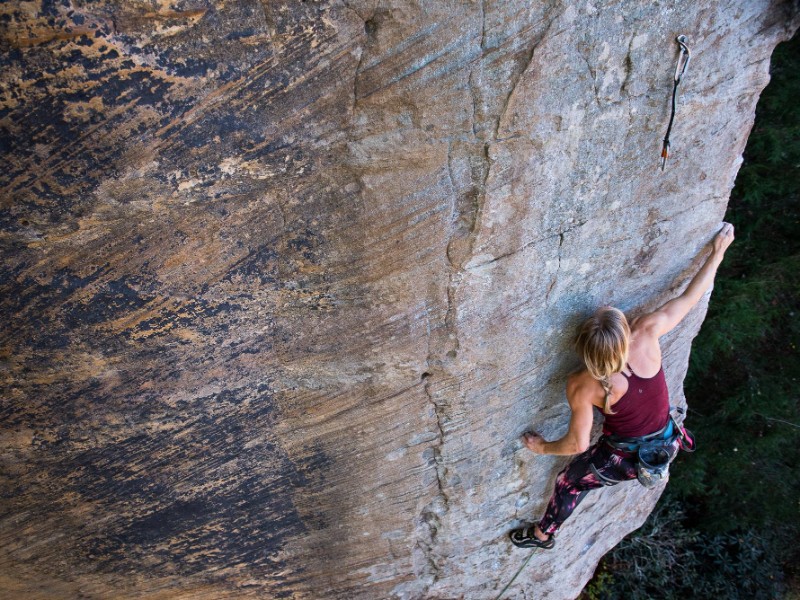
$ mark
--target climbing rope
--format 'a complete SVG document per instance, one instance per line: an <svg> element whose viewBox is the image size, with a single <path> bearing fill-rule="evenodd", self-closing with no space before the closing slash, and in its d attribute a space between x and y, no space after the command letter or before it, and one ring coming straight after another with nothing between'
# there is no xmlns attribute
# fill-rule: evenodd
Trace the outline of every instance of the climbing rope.
<svg viewBox="0 0 800 600"><path fill-rule="evenodd" d="M538 548L534 548L512 578L500 592L495 598L494 600L500 600L500 599L513 583L528 563Z"/></svg>
<svg viewBox="0 0 800 600"><path fill-rule="evenodd" d="M663 172L669 153L670 143L669 139L676 111L676 99L678 87L689 63L691 54L686 44L687 39L685 35L680 35L676 37L676 43L680 46L680 51L674 77L674 82L672 96L672 103L671 114L666 134L663 141L661 156L662 160L661 169Z"/></svg>

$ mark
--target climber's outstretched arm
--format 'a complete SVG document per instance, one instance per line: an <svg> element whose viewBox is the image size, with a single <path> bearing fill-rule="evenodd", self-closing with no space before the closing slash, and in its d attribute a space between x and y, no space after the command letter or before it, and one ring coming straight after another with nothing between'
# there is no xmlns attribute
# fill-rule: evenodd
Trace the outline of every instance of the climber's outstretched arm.
<svg viewBox="0 0 800 600"><path fill-rule="evenodd" d="M574 455L585 451L589 447L593 417L592 397L597 394L597 382L593 380L587 381L587 373L572 375L567 383L567 396L571 410L571 416L568 431L561 439L547 443L542 437L535 433L527 433L523 435L523 442L527 448L539 454L566 455Z"/></svg>
<svg viewBox="0 0 800 600"><path fill-rule="evenodd" d="M674 329L689 312L712 286L718 267L722 261L726 250L734 239L734 230L732 225L724 222L722 227L713 240L711 253L701 268L681 295L671 300L655 311L638 319L638 326L653 333L657 338Z"/></svg>

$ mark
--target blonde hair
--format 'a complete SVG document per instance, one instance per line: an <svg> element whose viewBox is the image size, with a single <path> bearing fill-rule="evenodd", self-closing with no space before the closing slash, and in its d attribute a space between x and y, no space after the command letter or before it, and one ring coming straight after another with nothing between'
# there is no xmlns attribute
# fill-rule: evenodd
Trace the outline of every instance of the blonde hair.
<svg viewBox="0 0 800 600"><path fill-rule="evenodd" d="M599 381L605 392L604 407L602 411L606 414L614 414L611 408L610 400L612 391L610 379L611 375L622 371L627 364L629 348L630 329L624 314L618 309L611 307L602 307L595 312L593 316L586 320L579 329L575 344L576 351L582 358L591 376Z"/></svg>

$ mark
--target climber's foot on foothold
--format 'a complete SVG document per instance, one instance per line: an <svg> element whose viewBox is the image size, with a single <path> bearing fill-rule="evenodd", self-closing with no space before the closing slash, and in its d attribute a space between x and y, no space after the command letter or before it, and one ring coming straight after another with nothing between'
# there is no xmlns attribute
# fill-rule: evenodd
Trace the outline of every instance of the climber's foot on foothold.
<svg viewBox="0 0 800 600"><path fill-rule="evenodd" d="M535 532L537 524L533 523L518 529L512 530L509 534L510 540L515 546L523 548L537 548L550 549L554 547L555 543L555 538L551 535L545 540L537 538Z"/></svg>

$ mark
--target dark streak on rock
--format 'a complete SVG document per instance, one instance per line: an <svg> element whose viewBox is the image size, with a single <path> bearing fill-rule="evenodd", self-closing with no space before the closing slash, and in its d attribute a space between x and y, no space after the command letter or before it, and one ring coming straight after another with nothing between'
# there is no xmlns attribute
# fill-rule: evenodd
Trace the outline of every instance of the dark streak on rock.
<svg viewBox="0 0 800 600"><path fill-rule="evenodd" d="M6 453L0 478L1 514L18 520L23 535L6 529L0 537L12 562L25 553L25 574L77 581L104 573L125 579L133 573L170 583L178 595L190 577L263 597L288 598L314 586L314 575L287 559L287 542L296 550L309 528L332 529L336 517L314 498L325 492L333 465L323 445L312 440L288 453L277 433L279 401L272 384L280 370L279 357L317 356L329 329L339 326L325 315L338 307L329 280L346 266L331 265L331 230L338 234L352 224L349 207L316 176L321 150L337 152L338 108L330 90L339 90L339 63L349 59L348 39L337 39L324 3L296 3L277 13L269 31L253 17L260 9L251 1L220 9L203 0L196 10L141 15L129 6L73 8L72 4L41 2L38 16L16 12L3 18L26 39L0 53L0 71L9 74L0 90L0 148L6 167L0 175L0 246L7 258L0 267L0 367L4 375L0 408ZM318 139L304 139L308 119L319 121ZM305 338L298 341L298 320L309 324ZM63 532L54 543L41 543L54 531ZM301 207L283 208L289 194ZM273 38L273 47L258 42L261 36ZM364 295L354 284L341 289Z"/></svg>
<svg viewBox="0 0 800 600"><path fill-rule="evenodd" d="M276 557L288 537L301 534L306 528L291 504L290 488L307 485L307 475L293 464L274 441L262 440L262 429L272 418L273 405L267 392L254 395L248 390L229 390L216 395L161 408L159 420L170 427L137 435L83 452L66 454L66 460L49 468L50 479L69 481L72 490L86 502L119 517L78 541L78 551L103 570L124 571L148 557L155 557L158 565L177 567L185 576L209 569L245 565L249 570L286 568ZM324 458L305 466L317 475ZM270 465L272 475L266 475L262 465Z"/></svg>

